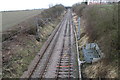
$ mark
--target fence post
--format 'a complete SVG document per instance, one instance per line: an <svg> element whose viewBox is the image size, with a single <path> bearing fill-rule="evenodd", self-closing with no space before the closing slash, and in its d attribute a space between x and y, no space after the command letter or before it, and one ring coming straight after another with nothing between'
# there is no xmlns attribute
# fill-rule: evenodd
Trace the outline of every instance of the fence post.
<svg viewBox="0 0 120 80"><path fill-rule="evenodd" d="M40 41L40 28L38 20L40 19L36 18L36 40Z"/></svg>
<svg viewBox="0 0 120 80"><path fill-rule="evenodd" d="M80 39L80 16L78 19L78 30L77 37L79 41Z"/></svg>

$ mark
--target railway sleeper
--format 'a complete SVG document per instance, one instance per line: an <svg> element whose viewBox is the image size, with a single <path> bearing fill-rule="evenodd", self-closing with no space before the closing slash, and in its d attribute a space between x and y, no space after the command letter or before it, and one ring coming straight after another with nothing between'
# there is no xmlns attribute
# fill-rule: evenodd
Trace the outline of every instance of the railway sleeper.
<svg viewBox="0 0 120 80"><path fill-rule="evenodd" d="M59 57L63 58L69 58L69 55L67 54L61 54L63 55Z"/></svg>
<svg viewBox="0 0 120 80"><path fill-rule="evenodd" d="M59 70L59 72L70 72L68 71L72 72L74 70Z"/></svg>
<svg viewBox="0 0 120 80"><path fill-rule="evenodd" d="M67 60L62 60L64 61L61 61L57 64L67 63L65 64L69 64L73 63Z"/></svg>
<svg viewBox="0 0 120 80"><path fill-rule="evenodd" d="M62 71L60 72L65 71L66 72L70 69L72 69L72 67L59 67L59 71Z"/></svg>
<svg viewBox="0 0 120 80"><path fill-rule="evenodd" d="M58 78L72 78L74 76L72 75L58 75Z"/></svg>
<svg viewBox="0 0 120 80"><path fill-rule="evenodd" d="M61 61L69 61L69 58L61 58Z"/></svg>
<svg viewBox="0 0 120 80"><path fill-rule="evenodd" d="M69 59L61 59L61 61L69 61Z"/></svg>
<svg viewBox="0 0 120 80"><path fill-rule="evenodd" d="M68 59L70 58L62 57L64 58L60 58L63 59L70 60Z"/></svg>
<svg viewBox="0 0 120 80"><path fill-rule="evenodd" d="M67 63L63 63L58 66L70 66L69 63L65 64Z"/></svg>
<svg viewBox="0 0 120 80"><path fill-rule="evenodd" d="M65 61L63 60L59 62L61 63L65 62L63 63L69 63L69 60Z"/></svg>
<svg viewBox="0 0 120 80"><path fill-rule="evenodd" d="M71 55L64 53L65 54L61 54L63 55L59 57L63 58L69 58L70 56Z"/></svg>
<svg viewBox="0 0 120 80"><path fill-rule="evenodd" d="M70 66L74 63L60 63L60 66L64 65L65 66Z"/></svg>
<svg viewBox="0 0 120 80"><path fill-rule="evenodd" d="M61 62L59 63L58 64L58 65L62 63L66 63L66 64L70 62Z"/></svg>
<svg viewBox="0 0 120 80"><path fill-rule="evenodd" d="M61 63L58 65L69 65L67 66L74 64L72 63Z"/></svg>
<svg viewBox="0 0 120 80"><path fill-rule="evenodd" d="M58 76L70 77L70 76L73 77L71 75L73 74L58 74Z"/></svg>
<svg viewBox="0 0 120 80"><path fill-rule="evenodd" d="M60 74L68 75L68 74L72 75L74 73L72 72L67 71L67 72L62 71L64 72L60 72L57 74L62 75Z"/></svg>
<svg viewBox="0 0 120 80"><path fill-rule="evenodd" d="M67 64L72 65L74 63L72 62L67 61L63 61L57 64Z"/></svg>
<svg viewBox="0 0 120 80"><path fill-rule="evenodd" d="M63 75L67 77L68 75L68 78L71 74L72 76L72 73L58 73L58 76Z"/></svg>
<svg viewBox="0 0 120 80"><path fill-rule="evenodd" d="M58 67L56 68L63 69L68 69L73 67L71 66L67 67Z"/></svg>
<svg viewBox="0 0 120 80"><path fill-rule="evenodd" d="M69 58L69 55L68 54L64 54L60 57L63 58Z"/></svg>
<svg viewBox="0 0 120 80"><path fill-rule="evenodd" d="M62 71L66 72L70 70L71 71L73 71L72 67L71 69L59 69L59 72L63 72Z"/></svg>
<svg viewBox="0 0 120 80"><path fill-rule="evenodd" d="M74 80L73 77L61 78L63 77L58 77L58 79L56 80L64 80L69 79L70 80Z"/></svg>
<svg viewBox="0 0 120 80"><path fill-rule="evenodd" d="M70 58L68 57L72 55L70 54L69 54L66 50L61 56L61 57L65 57L63 56ZM69 46L65 48L65 50L70 48L69 47Z"/></svg>

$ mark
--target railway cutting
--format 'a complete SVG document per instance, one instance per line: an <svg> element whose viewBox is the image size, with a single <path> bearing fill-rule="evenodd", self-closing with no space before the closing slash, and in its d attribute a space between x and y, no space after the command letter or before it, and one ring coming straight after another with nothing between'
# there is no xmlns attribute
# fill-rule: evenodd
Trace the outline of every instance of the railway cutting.
<svg viewBox="0 0 120 80"><path fill-rule="evenodd" d="M67 11L67 12L64 17L58 25L51 35L48 39L43 46L40 51L34 59L30 65L27 71L23 74L22 78L26 78L30 79L37 78L41 80L43 79L52 78L56 79L67 78L67 79L72 78L78 78L79 74L78 66L77 61L77 54L75 52L75 46L74 31L72 19L72 12L69 8Z"/></svg>

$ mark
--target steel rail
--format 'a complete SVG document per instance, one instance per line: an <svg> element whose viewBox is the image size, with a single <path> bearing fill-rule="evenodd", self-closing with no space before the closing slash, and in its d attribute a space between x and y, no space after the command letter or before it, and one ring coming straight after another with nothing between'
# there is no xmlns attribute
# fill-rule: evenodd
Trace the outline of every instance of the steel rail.
<svg viewBox="0 0 120 80"><path fill-rule="evenodd" d="M59 26L63 23L64 19L64 17L54 30L53 32L47 40L42 47L40 51L41 52L37 54L34 59L31 63L28 68L28 71L24 72L24 74L20 77L23 78L28 78L29 79L33 73L39 63L39 62L43 56L48 47L52 41L57 32L60 28L62 26Z"/></svg>
<svg viewBox="0 0 120 80"><path fill-rule="evenodd" d="M63 54L65 43L65 38L67 30L67 26L66 24L64 35L62 47L62 49L60 53L61 53L60 56L61 57ZM56 76L55 79L57 80L58 78L59 71L60 67L59 66L56 72ZM62 58L60 58L59 59L58 63L60 63ZM60 64L57 65L60 66Z"/></svg>
<svg viewBox="0 0 120 80"><path fill-rule="evenodd" d="M42 69L41 73L39 78L42 79L47 66L50 60L52 54L54 50L56 44L61 31L63 24L61 24L60 27L60 29L56 34L55 38L54 43L51 48L49 54L49 55L44 65L44 69Z"/></svg>
<svg viewBox="0 0 120 80"><path fill-rule="evenodd" d="M65 33L63 40L63 42L62 47L63 45L62 49L59 60L58 65L59 66L61 65L62 58L61 57L63 56L65 44L65 38L67 34L67 29L68 27L68 32L69 42L68 40L69 45L68 43L69 49L68 54L69 54L68 58L68 62L67 65L69 66L68 69L67 73L68 72L67 74L69 79L71 74L70 73L71 71L70 66L71 64L70 65L71 61L70 62L71 58L71 31L70 27L71 29L70 24L71 26L70 19L70 15L69 17L70 13L68 16L68 20L65 31L64 35ZM59 75L60 67L58 67L58 68L56 72L56 80L59 79ZM64 74L63 73L63 75L64 75Z"/></svg>
<svg viewBox="0 0 120 80"><path fill-rule="evenodd" d="M78 64L79 76L79 80L82 80L81 71L81 67L79 55L78 43L77 39L77 35L76 28L74 23L74 21L72 26L74 26L73 29L74 34L75 38L75 42L77 53L77 60Z"/></svg>
<svg viewBox="0 0 120 80"><path fill-rule="evenodd" d="M72 21L72 17L71 12L68 12L66 15L57 26L54 30L53 32L48 39L44 44L41 49L39 53L36 55L34 59L29 66L27 71L25 72L24 73L21 77L21 79L29 79L33 77L34 77L34 73L36 77L36 73L37 74L40 74L38 75L37 76L39 76L39 79L43 79L45 75L45 73L47 69L47 67L49 67L50 60L52 59L53 52L55 49L55 47L59 37L62 30L63 25L64 27L64 32L62 38L63 39L62 46L61 45L62 49L60 51L60 57L58 61L58 66L64 65L68 65L68 68L64 68L67 69L67 73L66 71L63 71L64 69L63 70L61 69L63 73L61 73L60 72L60 67L57 67L56 74L56 75L55 79L59 79L60 75L59 77L59 73L61 76L64 75L68 74L67 75L67 78L70 78L71 76L71 61L72 57L71 59L72 49L71 51L72 47L72 43L71 42L73 37L72 32L73 32L72 29L73 28L72 25L73 25ZM43 66L42 64L42 68L40 68L40 73L41 74L35 72L41 63L42 61ZM64 54L64 52L68 51L66 52L68 52L67 55L68 53L68 57L64 58L62 58ZM68 50L66 50L65 49L67 43L68 47ZM45 60L43 59L45 56ZM62 61L64 62L62 65ZM67 40L67 42L64 41ZM46 53L47 55L47 56L45 55ZM65 62L66 60L67 62L67 63ZM48 55L47 53L48 51ZM64 73L65 72L65 74Z"/></svg>
<svg viewBox="0 0 120 80"><path fill-rule="evenodd" d="M71 24L70 20L72 19L69 19L69 20L69 47L70 45L69 50L70 55L69 58L69 66L70 66L71 58L71 35L72 37L71 32L71 26L70 28ZM70 77L70 67L69 68L69 79Z"/></svg>

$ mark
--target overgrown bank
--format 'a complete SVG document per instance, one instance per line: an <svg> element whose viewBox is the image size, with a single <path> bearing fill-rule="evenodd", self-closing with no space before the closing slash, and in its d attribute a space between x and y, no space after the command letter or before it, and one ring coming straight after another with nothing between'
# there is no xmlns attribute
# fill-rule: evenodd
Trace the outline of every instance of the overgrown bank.
<svg viewBox="0 0 120 80"><path fill-rule="evenodd" d="M118 52L120 51L118 47L120 46L119 44L120 44L118 40L119 40L118 35L118 29L119 31L118 24L118 8L118 4L111 4L93 5L77 4L73 6L73 9L76 14L81 17L82 20L84 20L84 24L81 24L81 26L86 26L84 27L85 31L83 32L87 35L81 37L81 39L83 39L82 37L88 36L88 43L93 42L97 43L100 47L105 56L105 57L98 62L96 63L91 64L93 65L88 65L84 67L83 71L84 75L84 77L91 78L96 78L100 77L105 78L118 78L118 66L119 68L118 61Z"/></svg>
<svg viewBox="0 0 120 80"><path fill-rule="evenodd" d="M29 19L24 22L20 24L19 25L23 26L22 31L19 33L13 36L9 39L5 39L5 41L4 41L2 46L3 66L2 64L3 69L2 74L3 78L20 78L20 76L24 73L22 72L26 71L28 66L35 56L40 50L40 49L44 43L51 34L54 29L56 26L60 21L63 16L62 16L64 12L64 6L60 5L57 5L55 6L45 10L40 14L30 19ZM41 18L51 18L51 20L46 21L47 22L42 25L39 25L40 35L40 41L36 40L36 25L38 24L34 23L34 20L36 19L32 19L37 17L38 19ZM17 27L15 31L20 29L18 28ZM45 21L40 21L38 21L42 23ZM49 12L49 13L47 12L48 10ZM55 14L53 15L50 14ZM7 33L6 35L8 35ZM12 36L12 33L11 34ZM3 36L4 38L4 35Z"/></svg>
<svg viewBox="0 0 120 80"><path fill-rule="evenodd" d="M50 20L50 22L55 21L55 19L59 17L61 14L62 12L63 14L64 9L65 9L63 5L59 4L61 5L57 5L52 7L48 9L46 9L40 12L40 14L36 15L21 22L20 23L13 26L8 27L5 31L2 32L2 39L3 43L4 41L9 39L11 37L17 34L22 33L28 31L29 33L29 30L31 34L36 34L36 27L37 23L35 22L39 21L38 22L42 28L43 25L44 26L49 23ZM48 18L48 21L45 20ZM7 25L9 25L8 23ZM32 29L32 33L31 31ZM40 20L37 20L38 19Z"/></svg>

